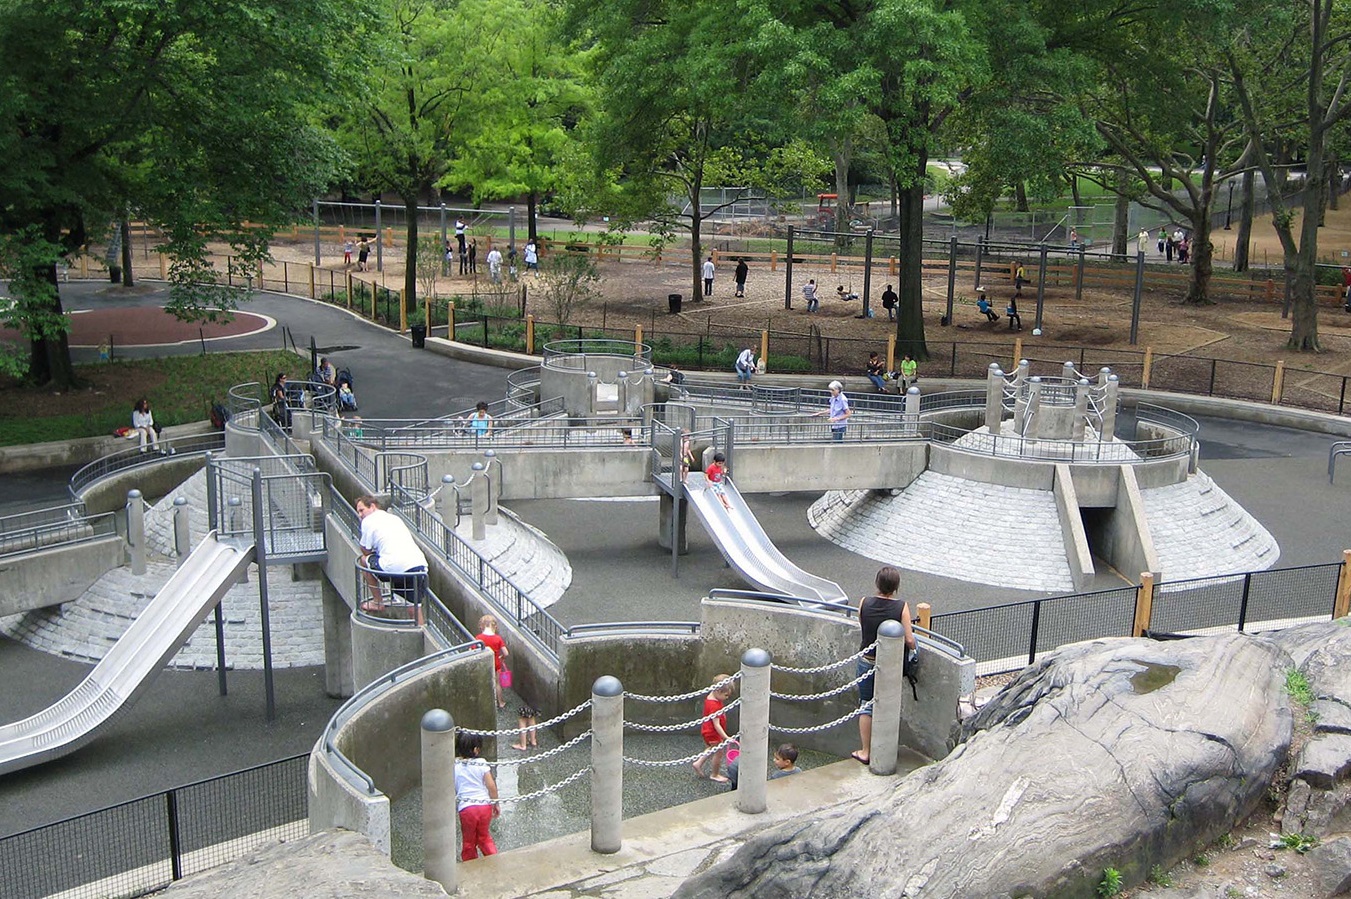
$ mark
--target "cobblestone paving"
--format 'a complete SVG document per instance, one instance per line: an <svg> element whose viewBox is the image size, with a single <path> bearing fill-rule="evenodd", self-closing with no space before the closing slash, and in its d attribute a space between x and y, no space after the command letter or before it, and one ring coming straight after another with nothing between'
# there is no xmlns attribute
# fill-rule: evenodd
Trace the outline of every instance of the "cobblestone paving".
<svg viewBox="0 0 1351 899"><path fill-rule="evenodd" d="M1150 531L1164 573L1168 581L1271 568L1280 557L1280 549L1275 539L1261 524L1226 493L1206 474L1199 471L1183 483L1141 491Z"/></svg>

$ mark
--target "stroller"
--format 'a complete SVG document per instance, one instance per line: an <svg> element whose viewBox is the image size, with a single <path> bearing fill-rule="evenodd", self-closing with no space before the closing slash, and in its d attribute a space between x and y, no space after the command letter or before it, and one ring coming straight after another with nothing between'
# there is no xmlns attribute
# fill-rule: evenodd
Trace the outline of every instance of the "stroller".
<svg viewBox="0 0 1351 899"><path fill-rule="evenodd" d="M358 411L358 404L354 392L354 381L349 368L342 368L336 376L337 398L337 406L339 414L346 412L353 412Z"/></svg>

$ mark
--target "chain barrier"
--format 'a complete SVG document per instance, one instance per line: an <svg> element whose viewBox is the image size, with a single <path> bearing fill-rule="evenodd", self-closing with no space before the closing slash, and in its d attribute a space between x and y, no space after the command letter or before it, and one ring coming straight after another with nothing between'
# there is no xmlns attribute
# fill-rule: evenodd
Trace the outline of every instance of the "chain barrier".
<svg viewBox="0 0 1351 899"><path fill-rule="evenodd" d="M789 727L778 727L771 723L769 728L771 732L788 735L799 735L825 731L840 725L863 714L872 715L873 702L869 702L830 722L819 725L799 728Z"/></svg>
<svg viewBox="0 0 1351 899"><path fill-rule="evenodd" d="M794 674L814 674L830 671L856 661L864 656L873 652L877 645L876 641L852 655L838 661L815 667L800 668L771 664L772 671Z"/></svg>
<svg viewBox="0 0 1351 899"><path fill-rule="evenodd" d="M632 693L626 691L624 695L626 700L631 700L658 703L668 703L685 701L701 697L718 688L733 684L740 679L741 675L739 671L724 680L692 692L671 696L657 696Z"/></svg>
<svg viewBox="0 0 1351 899"><path fill-rule="evenodd" d="M499 797L498 802L504 804L529 801L561 790L590 773L592 767L588 766L578 770L563 780L530 793L509 797Z"/></svg>
<svg viewBox="0 0 1351 899"><path fill-rule="evenodd" d="M537 755L507 760L500 760L491 764L492 768L503 767L514 767L524 764L541 762L551 757L562 753L591 737L592 732L588 730L569 741Z"/></svg>
<svg viewBox="0 0 1351 899"><path fill-rule="evenodd" d="M458 727L459 732L487 737L508 736L514 736L519 735L529 730L540 728L547 728L567 720L584 710L590 707L592 700L588 699L581 704L570 710L544 722L522 728L495 730L480 730L468 728Z"/></svg>
<svg viewBox="0 0 1351 899"><path fill-rule="evenodd" d="M673 733L685 730L695 726L700 726L719 717L740 706L741 699L737 699L718 710L702 717L685 723L670 725L651 725L625 721L624 726L633 730L650 733Z"/></svg>
<svg viewBox="0 0 1351 899"><path fill-rule="evenodd" d="M634 766L652 768L677 767L690 764L711 756L721 750L739 741L740 731L714 746L707 747L701 751L686 757L670 760L655 760L637 759L623 755L623 761Z"/></svg>
<svg viewBox="0 0 1351 899"><path fill-rule="evenodd" d="M789 701L809 701L823 699L843 693L854 688L873 673L871 670L860 675L853 680L841 686L830 690L812 694L784 694L771 691L770 696L774 699Z"/></svg>

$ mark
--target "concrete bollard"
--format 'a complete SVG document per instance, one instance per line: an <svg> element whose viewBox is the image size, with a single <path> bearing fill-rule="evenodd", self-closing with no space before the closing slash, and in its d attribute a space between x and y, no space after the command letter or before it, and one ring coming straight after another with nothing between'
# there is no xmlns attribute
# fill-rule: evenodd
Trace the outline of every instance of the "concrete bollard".
<svg viewBox="0 0 1351 899"><path fill-rule="evenodd" d="M869 770L875 775L890 775L896 773L898 753L904 682L903 668L905 655L904 629L900 622L889 620L883 622L878 630L877 663L874 675L874 699Z"/></svg>
<svg viewBox="0 0 1351 899"><path fill-rule="evenodd" d="M920 421L921 398L920 389L916 386L910 386L907 391L904 400L904 420L906 432L913 434L918 433Z"/></svg>
<svg viewBox="0 0 1351 899"><path fill-rule="evenodd" d="M457 860L460 844L456 831L458 820L454 769L455 725L450 713L441 709L432 709L423 714L421 721L422 810L424 860L424 877L441 885L449 895L457 890Z"/></svg>
<svg viewBox="0 0 1351 899"><path fill-rule="evenodd" d="M484 471L488 481L488 502L485 517L485 525L495 527L498 523L498 506L502 485L502 465L496 458L496 451L488 448L484 453ZM498 463L494 471L494 462Z"/></svg>
<svg viewBox="0 0 1351 899"><path fill-rule="evenodd" d="M622 416L627 414L628 406L629 384L629 372L620 370L617 374L616 388L617 386L617 415Z"/></svg>
<svg viewBox="0 0 1351 899"><path fill-rule="evenodd" d="M175 551L180 567L191 551L190 527L188 502L184 496L173 499L173 522Z"/></svg>
<svg viewBox="0 0 1351 899"><path fill-rule="evenodd" d="M598 374L593 371L587 372L588 397L587 416L596 416L597 406Z"/></svg>
<svg viewBox="0 0 1351 899"><path fill-rule="evenodd" d="M987 373L985 421L988 431L992 435L999 435L1004 411L1004 375L998 363L990 363Z"/></svg>
<svg viewBox="0 0 1351 899"><path fill-rule="evenodd" d="M764 649L752 648L743 653L741 668L740 744L741 752L738 762L738 783L736 793L736 806L739 811L749 814L763 813L767 808L766 793L768 756L771 671L771 656Z"/></svg>
<svg viewBox="0 0 1351 899"><path fill-rule="evenodd" d="M591 847L594 852L608 854L616 853L622 848L623 749L624 692L621 681L611 676L602 676L595 681L592 691L591 725Z"/></svg>
<svg viewBox="0 0 1351 899"><path fill-rule="evenodd" d="M454 528L456 520L458 497L458 492L455 488L456 480L453 475L447 474L442 477L440 490L437 496L437 511L443 523L449 528Z"/></svg>
<svg viewBox="0 0 1351 899"><path fill-rule="evenodd" d="M489 487L483 463L476 462L470 467L473 473L470 480L471 496L471 507L472 539L478 542L486 538L486 520L489 492Z"/></svg>
<svg viewBox="0 0 1351 899"><path fill-rule="evenodd" d="M1110 442L1114 439L1116 414L1119 400L1119 379L1117 375L1110 373L1108 369L1102 370L1108 373L1105 386L1101 431L1101 439L1105 442Z"/></svg>
<svg viewBox="0 0 1351 899"><path fill-rule="evenodd" d="M137 575L145 575L147 568L147 552L144 517L144 504L141 491L134 488L127 493L127 539L130 551L132 574Z"/></svg>
<svg viewBox="0 0 1351 899"><path fill-rule="evenodd" d="M1075 385L1075 416L1071 426L1071 439L1076 442L1083 442L1086 433L1091 384L1087 379L1080 378Z"/></svg>

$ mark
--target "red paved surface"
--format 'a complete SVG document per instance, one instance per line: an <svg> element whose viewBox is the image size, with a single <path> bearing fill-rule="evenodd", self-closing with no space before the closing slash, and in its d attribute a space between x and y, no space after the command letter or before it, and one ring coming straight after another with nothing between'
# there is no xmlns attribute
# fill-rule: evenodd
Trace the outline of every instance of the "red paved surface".
<svg viewBox="0 0 1351 899"><path fill-rule="evenodd" d="M70 340L71 346L95 347L110 339L115 346L174 344L186 341L245 335L274 326L272 321L264 316L247 312L236 312L232 322L220 324L182 322L158 307L133 307L78 312L71 315L72 325ZM20 341L18 332L0 328L0 340Z"/></svg>

